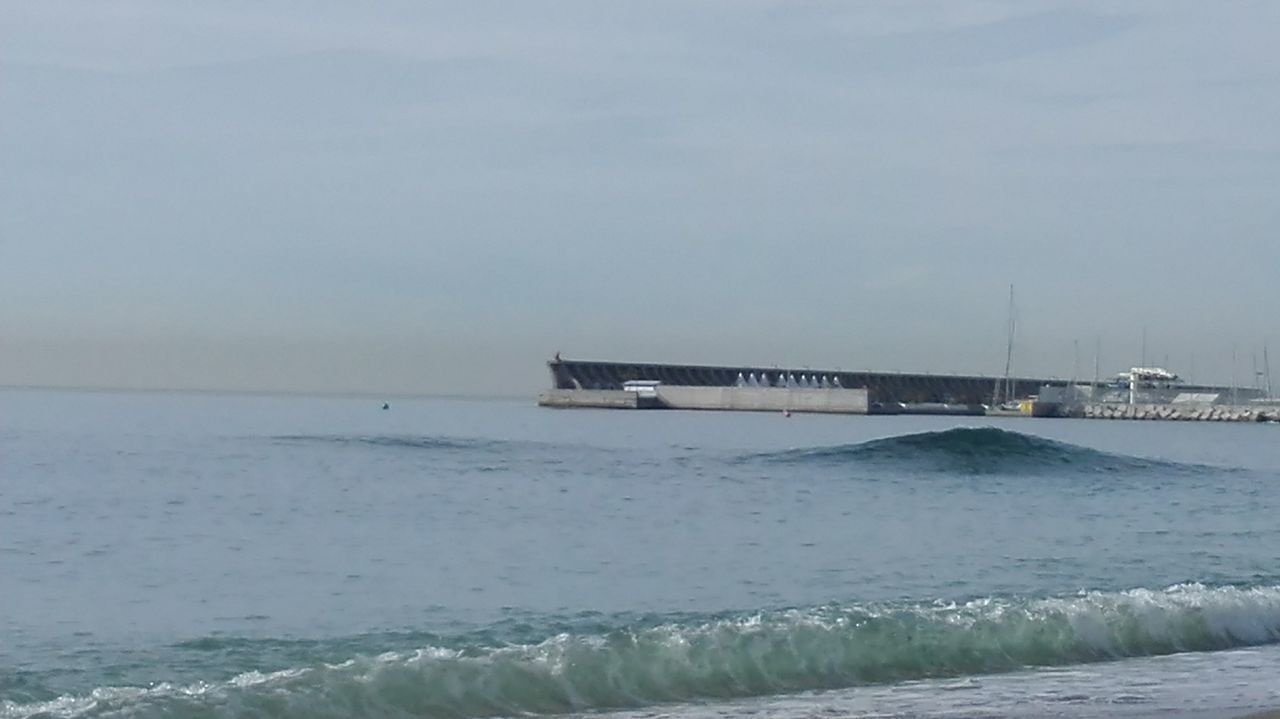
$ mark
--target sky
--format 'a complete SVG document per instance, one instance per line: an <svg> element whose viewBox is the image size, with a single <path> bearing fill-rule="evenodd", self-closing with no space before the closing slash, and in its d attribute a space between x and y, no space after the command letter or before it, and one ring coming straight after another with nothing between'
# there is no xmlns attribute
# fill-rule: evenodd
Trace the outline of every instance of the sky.
<svg viewBox="0 0 1280 719"><path fill-rule="evenodd" d="M1268 0L775 2L761 0L492 2L0 1L0 385L530 396L551 385L545 362L557 351L570 358L1000 374L1004 363L1009 285L1016 291L1015 373L1033 376L1093 375L1095 349L1105 375L1145 360L1198 380L1248 383L1268 339L1280 349L1280 87L1280 4Z"/></svg>

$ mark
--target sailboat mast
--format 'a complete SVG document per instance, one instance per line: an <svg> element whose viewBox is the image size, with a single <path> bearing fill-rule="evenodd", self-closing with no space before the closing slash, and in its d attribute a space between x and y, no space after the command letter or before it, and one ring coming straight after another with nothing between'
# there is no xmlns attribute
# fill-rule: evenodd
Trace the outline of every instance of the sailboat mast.
<svg viewBox="0 0 1280 719"><path fill-rule="evenodd" d="M1267 343L1264 342L1263 353L1263 361L1265 377L1265 387L1266 397L1268 400L1272 398L1272 392L1271 375L1269 365L1268 350Z"/></svg>
<svg viewBox="0 0 1280 719"><path fill-rule="evenodd" d="M1006 363L1004 370L1003 383L1003 401L1009 401L1013 399L1014 391L1013 382L1011 376L1011 362L1015 330L1014 299L1014 286L1010 283L1008 313ZM1002 399L998 395L997 404ZM1002 394L998 390L997 395Z"/></svg>
<svg viewBox="0 0 1280 719"><path fill-rule="evenodd" d="M1096 395L1096 389L1100 379L1100 337L1095 337L1094 373L1093 381L1090 388L1090 395L1091 401Z"/></svg>
<svg viewBox="0 0 1280 719"><path fill-rule="evenodd" d="M1073 367L1071 383L1073 388L1078 382L1079 368L1080 361L1078 339L1073 339Z"/></svg>
<svg viewBox="0 0 1280 719"><path fill-rule="evenodd" d="M1233 342L1232 350L1231 395L1232 406L1238 405L1237 376L1237 346Z"/></svg>

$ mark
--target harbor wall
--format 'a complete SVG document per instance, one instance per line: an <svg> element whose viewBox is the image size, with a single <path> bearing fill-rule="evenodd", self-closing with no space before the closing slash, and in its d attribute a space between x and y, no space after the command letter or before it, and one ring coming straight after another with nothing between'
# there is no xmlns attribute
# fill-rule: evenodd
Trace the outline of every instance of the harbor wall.
<svg viewBox="0 0 1280 719"><path fill-rule="evenodd" d="M554 389L539 395L538 402L539 406L557 408L588 408L633 409L640 407L636 393L620 390L572 390Z"/></svg>
<svg viewBox="0 0 1280 719"><path fill-rule="evenodd" d="M799 367L707 366L570 360L557 357L548 363L553 387L564 390L621 390L627 381L640 380L659 382L664 386L733 388L746 384L747 389L843 389L866 389L871 402L886 403L984 404L991 402L999 378L983 376L811 369ZM1035 394L1042 387L1068 384L1065 380L1021 378L1010 378L1014 397L1025 398Z"/></svg>
<svg viewBox="0 0 1280 719"><path fill-rule="evenodd" d="M672 409L748 411L784 411L824 413L867 414L869 409L868 392L863 389L839 389L667 386L657 386L657 397L664 406Z"/></svg>
<svg viewBox="0 0 1280 719"><path fill-rule="evenodd" d="M539 406L555 408L662 409L738 411L784 411L824 413L868 414L868 391L860 389L836 389L660 386L650 397L632 391L618 390L554 389L541 394L538 399Z"/></svg>

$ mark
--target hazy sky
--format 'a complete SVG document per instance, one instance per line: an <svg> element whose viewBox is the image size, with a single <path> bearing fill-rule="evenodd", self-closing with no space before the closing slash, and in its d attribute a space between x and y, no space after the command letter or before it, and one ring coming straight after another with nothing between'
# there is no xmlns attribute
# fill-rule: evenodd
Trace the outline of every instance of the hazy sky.
<svg viewBox="0 0 1280 719"><path fill-rule="evenodd" d="M1092 375L1094 339L1101 339L1104 372L1137 363L1145 326L1148 363L1168 362L1198 380L1230 380L1233 342L1242 383L1268 336L1280 353L1280 2L1169 1L703 2L217 2L0 2L0 384L403 392L535 393L550 383L543 363L556 351L583 358L1000 373L1003 362L1008 284L1017 285L1019 330L1014 366L1024 374L1070 376L1078 340L1081 372Z"/></svg>

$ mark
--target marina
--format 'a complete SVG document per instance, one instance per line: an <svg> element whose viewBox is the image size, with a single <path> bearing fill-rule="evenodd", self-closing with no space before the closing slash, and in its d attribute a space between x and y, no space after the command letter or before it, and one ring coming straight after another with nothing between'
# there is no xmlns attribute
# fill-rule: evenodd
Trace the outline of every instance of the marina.
<svg viewBox="0 0 1280 719"><path fill-rule="evenodd" d="M1177 374L1160 367L1134 367L1111 378L1087 383L1054 378L831 370L789 367L725 366L571 360L557 356L547 363L553 386L537 398L540 406L556 408L589 408L797 412L878 415L916 414L1187 421L1280 422L1280 402L1272 402L1268 388L1195 384L1184 382Z"/></svg>
<svg viewBox="0 0 1280 719"><path fill-rule="evenodd" d="M1014 286L1009 285L1004 372L999 376L813 369L809 367L720 366L568 360L558 352L548 364L553 388L539 397L540 406L563 408L606 408L753 411L808 412L884 415L935 415L1242 422L1280 422L1280 402L1273 399L1268 351L1264 343L1262 369L1253 355L1253 387L1242 387L1235 381L1236 349L1232 348L1232 384L1228 386L1194 384L1164 367L1147 366L1146 329L1142 331L1140 364L1103 380L1100 370L1100 341L1095 349L1093 381L1079 382L1079 348L1076 342L1072 380L1014 376L1013 365L1017 320Z"/></svg>

